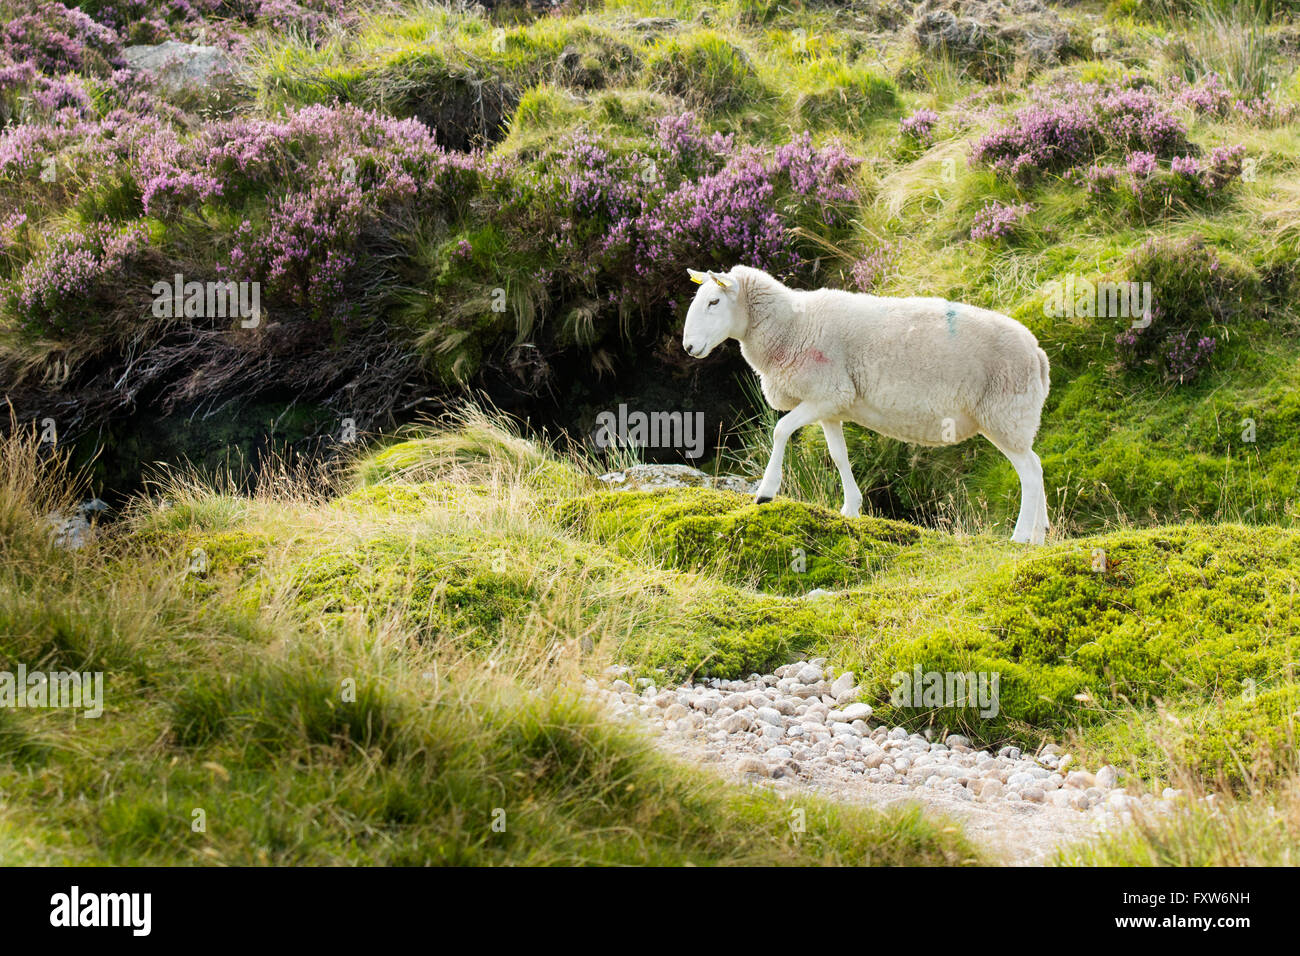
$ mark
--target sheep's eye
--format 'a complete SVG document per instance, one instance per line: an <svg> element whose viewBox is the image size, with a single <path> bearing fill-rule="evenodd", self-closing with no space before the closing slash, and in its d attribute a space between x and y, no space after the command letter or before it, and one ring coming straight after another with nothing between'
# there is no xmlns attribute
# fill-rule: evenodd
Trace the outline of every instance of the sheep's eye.
<svg viewBox="0 0 1300 956"><path fill-rule="evenodd" d="M715 306L719 303L720 299L716 298L708 302L709 307Z"/></svg>

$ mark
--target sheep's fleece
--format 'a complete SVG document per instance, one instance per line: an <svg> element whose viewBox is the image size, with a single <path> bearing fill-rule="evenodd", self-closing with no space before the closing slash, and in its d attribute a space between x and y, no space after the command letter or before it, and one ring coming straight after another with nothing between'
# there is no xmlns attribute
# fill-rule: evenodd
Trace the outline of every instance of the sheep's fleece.
<svg viewBox="0 0 1300 956"><path fill-rule="evenodd" d="M727 273L689 271L700 287L686 317L682 343L688 354L702 359L726 339L736 339L747 362L759 376L764 396L774 409L786 412L775 428L772 454L755 498L760 504L773 499L779 490L785 446L793 432L807 424L820 423L844 487L844 515L858 515L862 499L849 462L841 423L851 421L893 438L925 445L949 445L981 433L1010 459L1021 481L1022 501L1012 540L1042 544L1049 524L1041 465L1032 447L1050 384L1048 359L1029 329L1005 315L973 306L927 297L888 298L829 289L794 291L761 270L739 265Z"/></svg>

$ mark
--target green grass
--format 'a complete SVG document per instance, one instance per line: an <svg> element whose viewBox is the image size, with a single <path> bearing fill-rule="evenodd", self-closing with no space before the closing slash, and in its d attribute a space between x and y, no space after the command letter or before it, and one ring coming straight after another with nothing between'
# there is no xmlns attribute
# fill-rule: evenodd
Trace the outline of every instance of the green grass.
<svg viewBox="0 0 1300 956"><path fill-rule="evenodd" d="M848 286L856 259L887 242L900 250L874 292L944 296L1007 312L1030 327L1051 357L1053 384L1038 442L1055 536L1032 552L1005 543L1020 491L1009 463L986 443L921 450L850 427L850 452L873 518L844 519L820 432L807 428L790 443L783 498L764 508L724 492L608 493L595 478L603 464L528 440L480 413L394 436L359 456L346 476L252 484L167 474L86 552L53 551L37 517L70 503L73 483L11 441L0 476L0 659L106 671L112 705L101 722L0 711L0 857L9 862L966 862L971 848L944 825L811 804L809 834L793 838L781 803L678 768L574 700L573 683L614 660L659 679L747 675L813 652L856 671L881 718L913 729L958 727L982 743L1064 741L1086 762L1113 761L1152 785L1184 780L1259 795L1293 772L1300 453L1300 313L1294 304L1300 241L1300 126L1179 115L1197 151L1243 144L1258 176L1232 184L1216 202L1152 208L1093 199L1061 179L1018 185L967 163L971 146L998 118L981 107L1024 104L1029 83L1218 74L1238 93L1300 103L1300 77L1272 5L1116 0L1106 12L1112 51L1032 70L999 43L984 66L918 50L907 29L876 5L612 0L545 17L493 15L412 2L374 8L328 36L258 35L235 107L255 117L336 100L429 123L453 147L483 146L520 163L516 178L459 192L443 220L407 224L391 237L394 269L373 305L446 393L499 369L506 346L542 341L565 402L678 335L681 310L642 315L597 301L588 275L540 282L555 247L541 218L559 145L581 129L604 141L615 158L655 152L655 122L690 110L738 145L773 146L807 130L864 158L850 225L830 233L814 216L791 234L822 284ZM1186 326L1221 338L1212 367L1187 384L1117 360L1118 322L1045 315L1045 284L1068 273L1093 278L1155 275ZM29 221L0 252L4 277L67 229L139 215L136 187L71 142L53 149L65 174L52 183L15 168L0 185ZM1137 832L1068 857L1069 862L1288 862L1295 836L1250 802L1239 827L1212 816ZM293 441L331 418L321 409L253 406L248 421L188 419L157 430L205 470L221 471L267 427ZM146 228L174 261L208 265L247 219L266 215L260 182L240 194ZM12 309L0 321L0 367L29 382L58 357L81 369L138 331L115 313L78 340L32 339ZM890 702L893 674L913 669L1000 672L1001 712L913 710ZM751 393L754 415L712 467L754 478L765 463L774 415ZM1014 237L996 244L968 242L972 219L989 199L1034 207ZM924 106L941 116L933 145L899 145L897 120ZM1210 261L1233 277L1238 312L1218 314L1203 302ZM119 423L108 430L125 458L150 459L148 436ZM679 22L636 30L627 19L658 15ZM1078 37L1095 22L1060 11ZM508 812L504 834L486 823L497 806ZM195 808L207 811L207 832L190 829Z"/></svg>
<svg viewBox="0 0 1300 956"><path fill-rule="evenodd" d="M599 666L630 617L613 592L612 575L626 564L537 536L535 493L516 471L525 460L573 469L501 432L488 443L481 429L425 439L417 466L443 477L427 484L363 484L322 495L283 480L275 497L246 498L179 481L160 489L167 505L140 500L129 516L77 553L52 549L38 515L66 492L64 475L46 473L34 443L9 440L0 456L0 511L6 560L0 568L0 665L103 671L106 712L94 720L55 710L0 710L0 859L6 863L191 864L745 864L948 865L980 859L954 827L907 810L885 814L736 788L658 754L648 739L609 721L576 693L582 673ZM507 483L511 493L487 495L448 476L468 467ZM465 519L463 508L476 512L495 532L452 535L445 526ZM357 469L370 477L396 456L381 453ZM208 554L201 574L184 570L195 547ZM498 566L494 545L519 548ZM792 828L794 808L804 812L805 829Z"/></svg>

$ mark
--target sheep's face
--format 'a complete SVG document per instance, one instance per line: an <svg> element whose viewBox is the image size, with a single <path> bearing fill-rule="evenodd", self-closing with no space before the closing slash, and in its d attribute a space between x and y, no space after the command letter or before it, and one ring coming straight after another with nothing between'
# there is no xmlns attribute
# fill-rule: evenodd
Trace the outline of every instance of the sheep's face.
<svg viewBox="0 0 1300 956"><path fill-rule="evenodd" d="M737 294L738 283L734 277L711 272L705 273L688 270L693 281L701 285L687 313L683 334L683 345L688 354L697 359L702 359L727 338L739 338L745 332L745 322L738 305Z"/></svg>

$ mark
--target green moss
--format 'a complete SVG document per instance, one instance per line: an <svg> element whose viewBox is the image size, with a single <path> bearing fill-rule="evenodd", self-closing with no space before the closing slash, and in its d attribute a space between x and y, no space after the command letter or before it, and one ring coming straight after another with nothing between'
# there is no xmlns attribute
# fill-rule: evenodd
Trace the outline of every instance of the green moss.
<svg viewBox="0 0 1300 956"><path fill-rule="evenodd" d="M1253 684L1263 687L1276 680L1300 649L1300 624L1293 607L1296 581L1300 578L1300 534L1288 530L1192 526L1116 533L1058 546L990 573L971 588L956 622L874 649L873 678L885 719L916 719L916 713L886 705L893 673L913 670L999 673L1001 711L992 719L981 718L972 707L941 718L960 722L987 740L1028 726L1055 734L1104 722L1123 709L1154 710L1157 705L1195 709ZM1218 762L1214 748L1203 738L1189 743L1197 763Z"/></svg>
<svg viewBox="0 0 1300 956"><path fill-rule="evenodd" d="M413 483L391 482L363 487L334 500L330 505L335 508L372 515L410 515L422 513L433 507L464 499L481 498L489 493L488 489L475 485L467 485L444 481Z"/></svg>
<svg viewBox="0 0 1300 956"><path fill-rule="evenodd" d="M499 637L502 624L512 621L540 596L537 586L525 569L530 567L528 542L497 536L458 534L430 538L379 536L345 546L334 545L320 549L288 570L287 579L305 610L311 614L339 614L359 608L373 621L395 612L418 632L432 637L441 634L489 642Z"/></svg>
<svg viewBox="0 0 1300 956"><path fill-rule="evenodd" d="M903 547L918 543L922 532L906 524L869 518L849 519L828 510L783 500L756 506L744 496L728 492L687 489L649 492L605 492L564 503L557 512L558 520L579 532L629 555L649 554L680 570L711 572L732 581L780 593L804 593L815 588L831 588L872 579Z"/></svg>

